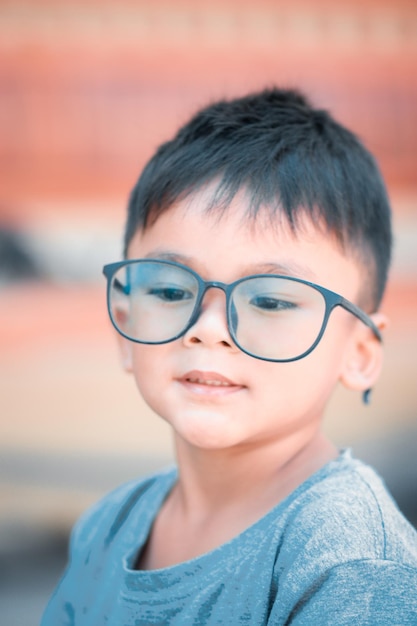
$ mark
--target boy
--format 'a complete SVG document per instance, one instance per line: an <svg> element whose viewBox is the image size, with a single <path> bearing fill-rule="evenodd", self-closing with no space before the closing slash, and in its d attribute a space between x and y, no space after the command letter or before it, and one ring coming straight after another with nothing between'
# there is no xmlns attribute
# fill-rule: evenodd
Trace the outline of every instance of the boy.
<svg viewBox="0 0 417 626"><path fill-rule="evenodd" d="M109 314L118 333L125 369L132 373L144 400L173 427L178 468L121 487L93 507L78 523L72 535L70 564L44 615L43 625L241 625L370 625L417 624L417 535L396 507L373 470L351 457L349 451L338 451L320 430L324 408L337 382L364 393L365 401L378 377L382 356L381 335L387 320L378 310L386 282L391 248L390 211L384 187L375 162L358 140L325 112L316 110L297 92L272 89L248 97L217 103L201 111L169 142L161 146L145 168L131 196L125 238L125 261L107 266Z"/></svg>

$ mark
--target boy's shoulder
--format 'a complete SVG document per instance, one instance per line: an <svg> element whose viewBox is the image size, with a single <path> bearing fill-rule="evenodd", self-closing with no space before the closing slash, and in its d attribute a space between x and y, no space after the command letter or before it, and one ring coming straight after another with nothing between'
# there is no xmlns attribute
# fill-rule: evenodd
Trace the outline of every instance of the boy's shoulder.
<svg viewBox="0 0 417 626"><path fill-rule="evenodd" d="M71 546L76 546L78 551L85 545L97 541L108 544L126 522L138 502L142 500L143 506L150 518L154 515L176 480L177 472L175 468L168 468L158 472L134 479L122 484L105 495L83 513L74 526L71 536Z"/></svg>
<svg viewBox="0 0 417 626"><path fill-rule="evenodd" d="M402 515L380 476L372 468L361 461L352 457L350 450L345 450L337 460L328 464L301 487L298 498L295 491L288 504L287 513L291 521L287 526L283 545L290 553L294 554L295 545L303 545L304 558L316 559L320 557L328 561L328 565L357 560L372 559L391 561L412 567L417 569L417 532Z"/></svg>
<svg viewBox="0 0 417 626"><path fill-rule="evenodd" d="M378 474L373 469L351 456L348 451L315 474L290 497L285 510L285 528L281 536L274 569L274 578L277 584L279 600L274 607L274 617L278 624L281 615L297 607L298 615L293 624L411 624L416 624L417 608L416 600L417 576L417 533L402 515Z"/></svg>

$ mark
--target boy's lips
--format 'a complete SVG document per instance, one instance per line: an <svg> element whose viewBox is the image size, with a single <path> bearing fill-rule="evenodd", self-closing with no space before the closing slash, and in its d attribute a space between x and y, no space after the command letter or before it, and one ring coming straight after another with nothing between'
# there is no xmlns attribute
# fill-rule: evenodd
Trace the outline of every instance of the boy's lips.
<svg viewBox="0 0 417 626"><path fill-rule="evenodd" d="M215 392L220 392L235 391L244 388L244 385L239 384L224 376L216 372L195 370L193 370L186 373L178 379L179 382L188 387L197 390Z"/></svg>

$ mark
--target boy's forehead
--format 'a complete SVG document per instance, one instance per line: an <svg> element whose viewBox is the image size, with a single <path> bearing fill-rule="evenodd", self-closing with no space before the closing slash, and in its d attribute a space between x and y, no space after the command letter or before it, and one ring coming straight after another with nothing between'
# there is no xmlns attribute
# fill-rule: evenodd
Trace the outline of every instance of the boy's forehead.
<svg viewBox="0 0 417 626"><path fill-rule="evenodd" d="M248 249L261 248L266 243L275 245L276 254L287 242L295 249L304 247L321 239L335 247L335 253L357 259L356 251L346 249L339 237L328 228L318 211L314 216L302 207L297 210L294 222L290 222L284 210L279 206L260 206L254 211L249 195L243 187L230 202L216 201L218 185L212 182L170 205L144 228L139 230L134 237L140 241L148 239L150 234L155 240L159 237L163 239L168 235L173 239L182 239L188 233L195 242L201 233L201 228L195 228L196 222L204 229L202 246L210 246L214 239L228 238L233 230L233 239L226 240L228 246L236 244L236 240L244 241Z"/></svg>
<svg viewBox="0 0 417 626"><path fill-rule="evenodd" d="M241 187L231 200L222 196L219 192L220 183L216 180L206 184L170 205L152 219L147 227L139 231L139 236L143 235L151 228L160 221L172 223L177 222L178 228L199 219L203 222L209 232L220 234L231 221L237 233L246 235L249 241L255 241L274 234L280 239L284 238L297 239L301 233L304 238L314 236L318 231L327 237L331 235L323 220L318 215L313 217L301 207L296 212L296 219L292 225L278 201L274 206L270 205L260 206L254 210L253 201L246 187Z"/></svg>

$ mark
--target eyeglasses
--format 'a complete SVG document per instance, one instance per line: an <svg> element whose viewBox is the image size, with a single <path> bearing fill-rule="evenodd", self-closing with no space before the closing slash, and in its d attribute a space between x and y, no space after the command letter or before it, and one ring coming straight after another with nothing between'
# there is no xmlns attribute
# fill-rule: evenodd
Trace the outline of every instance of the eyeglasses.
<svg viewBox="0 0 417 626"><path fill-rule="evenodd" d="M107 302L110 318L117 331L123 336L132 341L145 344L161 344L173 341L184 335L195 323L200 315L203 298L209 288L221 289L225 294L228 331L233 341L240 350L253 357L267 361L286 362L298 360L312 352L321 340L332 311L339 306L351 313L369 327L380 341L381 333L368 315L355 305L336 293L313 283L301 279L273 274L262 274L247 276L229 284L216 281L205 281L196 272L179 263L163 260L138 259L104 265L103 272L107 279Z"/></svg>

